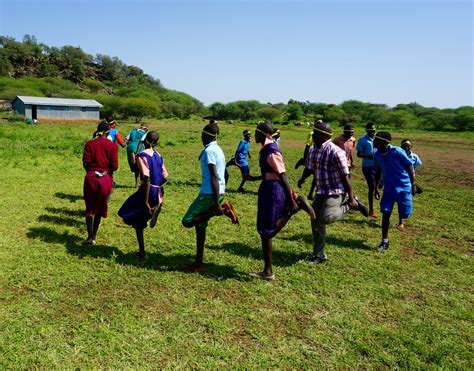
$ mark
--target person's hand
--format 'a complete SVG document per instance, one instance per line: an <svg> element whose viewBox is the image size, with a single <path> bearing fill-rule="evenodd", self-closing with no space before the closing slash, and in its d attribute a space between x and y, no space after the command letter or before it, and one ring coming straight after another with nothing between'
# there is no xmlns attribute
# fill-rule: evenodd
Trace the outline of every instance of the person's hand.
<svg viewBox="0 0 474 371"><path fill-rule="evenodd" d="M353 196L349 199L348 206L352 209L357 209L358 206L356 201L354 197Z"/></svg>
<svg viewBox="0 0 474 371"><path fill-rule="evenodd" d="M415 197L416 193L416 187L414 182L411 186L411 192L413 197Z"/></svg>
<svg viewBox="0 0 474 371"><path fill-rule="evenodd" d="M301 188L304 182L303 178L300 178L297 183L298 188Z"/></svg>
<svg viewBox="0 0 474 371"><path fill-rule="evenodd" d="M378 189L378 188L377 186L374 192L374 198L377 200L381 199L380 198L380 193Z"/></svg>
<svg viewBox="0 0 474 371"><path fill-rule="evenodd" d="M298 205L293 198L291 198L290 205L290 212L291 214L295 214L299 209L299 206Z"/></svg>
<svg viewBox="0 0 474 371"><path fill-rule="evenodd" d="M224 214L222 213L224 213L222 208L220 204L218 203L215 208L215 213L217 216L222 215Z"/></svg>
<svg viewBox="0 0 474 371"><path fill-rule="evenodd" d="M152 215L153 211L152 213L152 209L148 203L146 203L146 207L149 214Z"/></svg>

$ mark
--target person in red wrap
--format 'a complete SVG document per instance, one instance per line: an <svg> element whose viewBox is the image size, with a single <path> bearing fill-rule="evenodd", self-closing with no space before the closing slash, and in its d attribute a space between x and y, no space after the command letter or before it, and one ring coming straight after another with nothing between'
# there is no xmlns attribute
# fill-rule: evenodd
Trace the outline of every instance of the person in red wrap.
<svg viewBox="0 0 474 371"><path fill-rule="evenodd" d="M96 236L100 225L101 219L107 217L108 203L109 196L113 189L113 172L118 169L118 151L116 145L106 138L109 134L110 126L106 121L101 121L98 126L93 139L86 142L83 154L83 164L86 174L84 181L83 193L86 206L85 216L88 236L82 243L86 245L96 245Z"/></svg>

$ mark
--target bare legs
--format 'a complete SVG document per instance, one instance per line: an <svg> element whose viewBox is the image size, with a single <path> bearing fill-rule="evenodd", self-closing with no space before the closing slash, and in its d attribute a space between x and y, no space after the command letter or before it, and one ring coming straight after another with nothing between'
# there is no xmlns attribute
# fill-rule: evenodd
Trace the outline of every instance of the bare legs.
<svg viewBox="0 0 474 371"><path fill-rule="evenodd" d="M95 215L96 216L92 216L86 217L86 223L88 236L86 240L82 242L84 243L82 244L88 244L90 245L95 244L96 237L101 221L101 216Z"/></svg>

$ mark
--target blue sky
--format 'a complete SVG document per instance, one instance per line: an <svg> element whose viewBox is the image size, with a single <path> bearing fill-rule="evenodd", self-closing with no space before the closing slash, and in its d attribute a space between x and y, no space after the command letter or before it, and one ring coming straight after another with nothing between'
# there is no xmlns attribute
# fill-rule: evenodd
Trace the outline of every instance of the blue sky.
<svg viewBox="0 0 474 371"><path fill-rule="evenodd" d="M189 93L205 103L253 99L263 102L286 102L291 98L303 101L337 103L350 99L393 105L415 101L425 106L454 107L473 104L473 9L471 1L451 0L387 0L369 1L347 0L319 1L247 0L193 1L55 0L0 0L0 33L21 40L24 34L35 35L39 42L52 46L74 45L93 55L98 53L118 57L126 64L139 66L147 73L161 80L165 87Z"/></svg>

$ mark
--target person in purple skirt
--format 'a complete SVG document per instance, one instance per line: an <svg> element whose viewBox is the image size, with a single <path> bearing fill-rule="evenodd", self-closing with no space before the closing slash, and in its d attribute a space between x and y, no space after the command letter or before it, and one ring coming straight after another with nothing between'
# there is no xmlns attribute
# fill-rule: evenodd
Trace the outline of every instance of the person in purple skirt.
<svg viewBox="0 0 474 371"><path fill-rule="evenodd" d="M137 160L136 164L140 173L141 183L137 191L126 200L118 212L118 214L126 224L132 226L135 230L139 249L138 256L141 260L146 258L144 243L144 230L147 226L149 220L151 229L156 225L157 218L161 209L163 201L163 184L167 181L168 173L164 165L162 156L153 148L158 144L159 135L155 130L147 133L144 144L146 149L138 154Z"/></svg>
<svg viewBox="0 0 474 371"><path fill-rule="evenodd" d="M264 268L262 272L249 273L252 277L259 278L266 280L274 280L275 277L272 271L272 239L286 224L292 216L301 209L305 211L314 219L315 217L314 210L308 202L303 196L297 196L291 187L286 172L282 155L278 146L272 140L273 129L271 124L265 123L257 125L255 136L256 142L262 145L259 162L262 174L261 179L261 183L258 192L258 203L257 226L258 233L260 234L264 259Z"/></svg>

